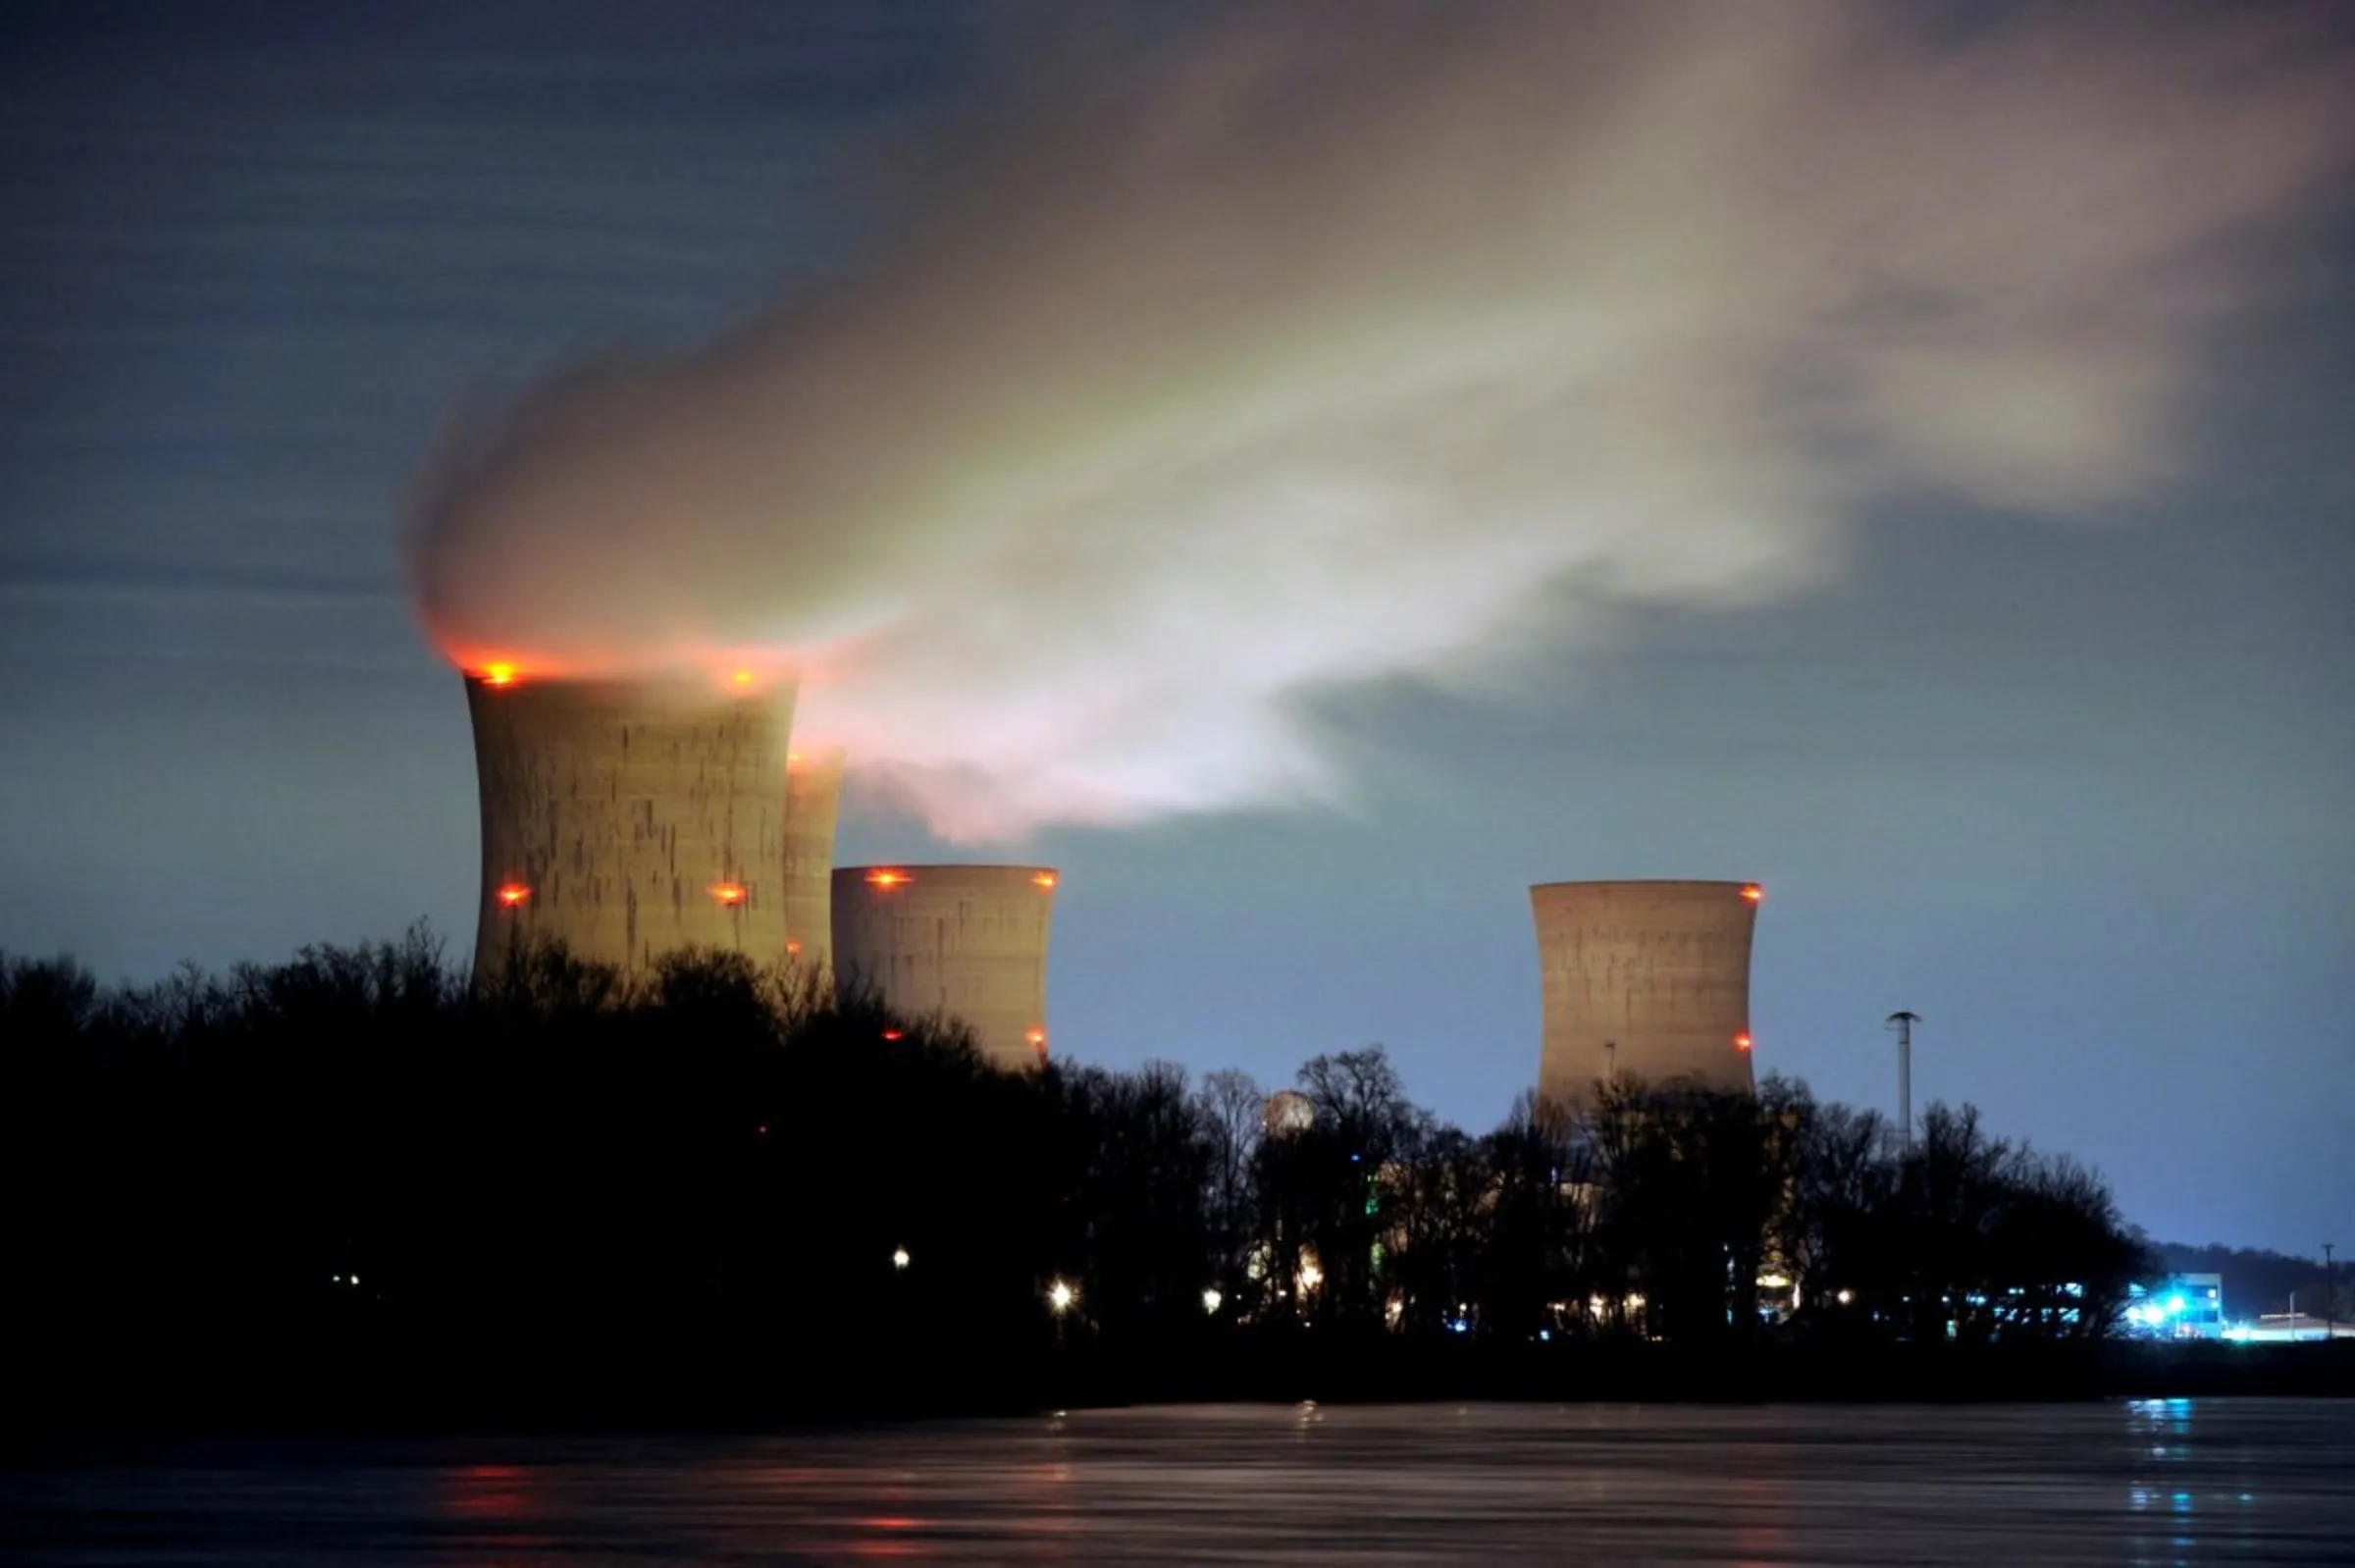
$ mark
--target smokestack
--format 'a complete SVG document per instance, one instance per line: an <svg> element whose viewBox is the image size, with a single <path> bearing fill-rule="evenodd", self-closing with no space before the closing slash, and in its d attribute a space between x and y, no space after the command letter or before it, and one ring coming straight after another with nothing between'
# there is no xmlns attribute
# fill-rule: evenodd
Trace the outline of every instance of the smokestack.
<svg viewBox="0 0 2355 1568"><path fill-rule="evenodd" d="M846 754L841 747L791 753L787 758L784 828L783 888L786 954L794 967L818 975L830 987L832 979L831 875Z"/></svg>
<svg viewBox="0 0 2355 1568"><path fill-rule="evenodd" d="M832 873L833 962L841 984L874 986L886 1007L907 1017L959 1019L971 1028L985 1060L1004 1071L1021 1070L1046 1061L1045 977L1053 896L1060 877L1051 867L1027 865L898 865L847 867Z"/></svg>
<svg viewBox="0 0 2355 1568"><path fill-rule="evenodd" d="M464 677L476 743L484 868L474 974L487 979L524 943L560 938L576 957L639 970L665 952L693 946L745 953L765 966L783 955L786 935L783 888L785 758L795 689L787 682L757 687L749 673L719 691L693 683L523 679L502 665Z"/></svg>
<svg viewBox="0 0 2355 1568"><path fill-rule="evenodd" d="M1597 1080L1632 1076L1655 1084L1677 1079L1748 1094L1754 1089L1749 1016L1749 978L1753 929L1762 892L1755 883L1653 880L1541 884L1531 888L1544 984L1544 1037L1539 1079L1540 1100L1565 1106L1586 1101Z"/></svg>

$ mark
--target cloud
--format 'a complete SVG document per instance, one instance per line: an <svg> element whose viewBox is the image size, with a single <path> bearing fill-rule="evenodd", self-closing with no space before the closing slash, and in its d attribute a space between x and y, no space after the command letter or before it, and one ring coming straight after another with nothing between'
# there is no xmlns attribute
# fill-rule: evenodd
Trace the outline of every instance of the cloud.
<svg viewBox="0 0 2355 1568"><path fill-rule="evenodd" d="M2355 75L2318 11L2092 9L1933 31L1928 9L1845 4L1374 5L1247 9L1194 32L993 90L939 132L889 239L848 274L688 356L585 362L452 437L420 483L411 538L423 618L450 656L565 670L650 669L758 648L804 668L803 723L850 746L855 767L953 838L1334 795L1345 786L1306 715L1317 695L1362 682L1506 680L1615 605L1750 603L1791 594L1837 568L1844 535L1877 500L1928 493L2059 515L2112 509L2163 483L2179 452L2203 340L2266 284L2266 249L2319 198L2348 153Z"/></svg>

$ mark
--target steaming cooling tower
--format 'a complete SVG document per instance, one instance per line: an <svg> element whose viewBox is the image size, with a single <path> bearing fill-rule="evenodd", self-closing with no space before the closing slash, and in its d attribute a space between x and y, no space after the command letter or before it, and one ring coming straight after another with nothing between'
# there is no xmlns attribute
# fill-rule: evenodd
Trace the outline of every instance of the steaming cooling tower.
<svg viewBox="0 0 2355 1568"><path fill-rule="evenodd" d="M970 1026L985 1059L1003 1069L1020 1069L1046 1059L1045 977L1052 906L1059 875L1048 867L998 865L915 865L843 868L832 873L833 964L840 984L873 986L887 1007L904 1016L956 1018Z"/></svg>
<svg viewBox="0 0 2355 1568"><path fill-rule="evenodd" d="M1637 1077L1656 1085L1676 1078L1747 1093L1753 1088L1748 1005L1753 927L1761 894L1755 883L1660 880L1540 884L1531 889L1543 977L1544 1038L1539 1080L1540 1098L1565 1106L1583 1101L1598 1080Z"/></svg>
<svg viewBox="0 0 2355 1568"><path fill-rule="evenodd" d="M784 829L783 889L786 956L797 965L831 982L832 916L831 900L832 865L845 758L841 748L792 753L787 759Z"/></svg>
<svg viewBox="0 0 2355 1568"><path fill-rule="evenodd" d="M688 684L526 680L496 671L465 678L476 743L482 824L483 879L474 972L493 976L518 944L556 937L577 956L638 970L663 952L690 946L741 951L765 966L783 956L787 930L783 886L786 744L793 703L791 686L738 694Z"/></svg>

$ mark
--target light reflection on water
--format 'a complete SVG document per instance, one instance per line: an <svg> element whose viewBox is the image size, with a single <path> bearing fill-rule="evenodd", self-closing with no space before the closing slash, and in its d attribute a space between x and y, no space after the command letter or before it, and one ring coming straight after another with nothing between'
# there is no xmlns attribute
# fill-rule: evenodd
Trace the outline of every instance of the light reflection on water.
<svg viewBox="0 0 2355 1568"><path fill-rule="evenodd" d="M0 1557L29 1563L419 1564L526 1568L902 1559L913 1562L1366 1563L1599 1561L1881 1564L2347 1562L2355 1551L2355 1404L2295 1400L1952 1407L1463 1406L1167 1408L748 1437L389 1439L183 1444L133 1462L22 1467L0 1478Z"/></svg>

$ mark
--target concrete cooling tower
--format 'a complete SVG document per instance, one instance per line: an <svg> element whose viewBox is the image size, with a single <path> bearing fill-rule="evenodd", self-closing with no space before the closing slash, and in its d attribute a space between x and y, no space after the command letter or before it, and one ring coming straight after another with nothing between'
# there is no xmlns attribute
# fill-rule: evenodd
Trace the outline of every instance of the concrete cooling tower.
<svg viewBox="0 0 2355 1568"><path fill-rule="evenodd" d="M831 911L832 866L845 759L842 749L832 748L789 754L786 766L783 872L785 953L792 963L831 983L832 919Z"/></svg>
<svg viewBox="0 0 2355 1568"><path fill-rule="evenodd" d="M743 952L764 966L783 956L787 934L783 877L786 747L794 700L791 685L734 692L694 685L526 679L497 669L465 677L481 788L483 876L474 972L491 977L523 942L560 938L575 956L638 970L664 952L694 946Z"/></svg>
<svg viewBox="0 0 2355 1568"><path fill-rule="evenodd" d="M873 986L887 1007L903 1016L956 1018L971 1027L985 1059L1004 1070L1023 1069L1046 1060L1045 976L1056 870L1038 865L896 865L841 868L832 878L833 959L840 984Z"/></svg>
<svg viewBox="0 0 2355 1568"><path fill-rule="evenodd" d="M1538 1087L1542 1100L1567 1106L1587 1100L1598 1080L1639 1077L1653 1085L1680 1078L1722 1090L1753 1090L1749 1014L1749 976L1753 925L1762 891L1753 883L1660 880L1540 884L1530 889L1543 975L1544 1036Z"/></svg>

